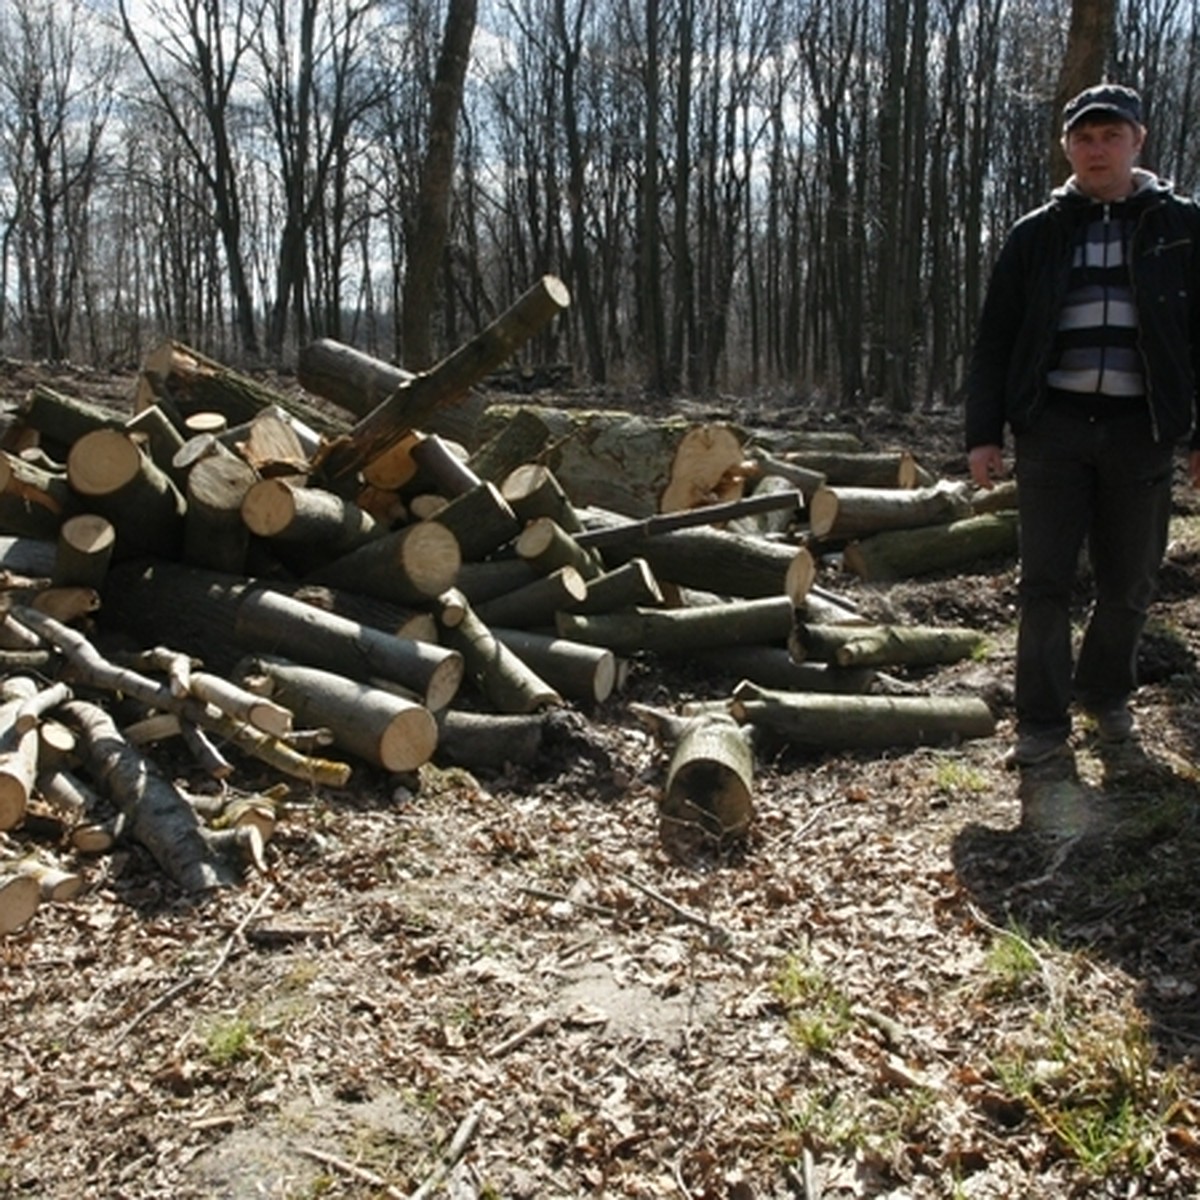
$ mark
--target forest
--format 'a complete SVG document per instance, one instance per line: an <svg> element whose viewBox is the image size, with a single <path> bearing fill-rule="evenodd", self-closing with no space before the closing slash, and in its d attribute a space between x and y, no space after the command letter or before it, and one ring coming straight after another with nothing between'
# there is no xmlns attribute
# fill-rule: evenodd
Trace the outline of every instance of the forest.
<svg viewBox="0 0 1200 1200"><path fill-rule="evenodd" d="M287 366L310 338L332 337L414 370L431 364L475 332L545 273L561 276L573 296L569 312L522 351L527 362L569 364L578 382L668 395L762 388L849 404L865 396L903 412L954 398L994 248L1011 222L1057 184L1054 147L1072 13L1108 19L1098 73L1143 90L1150 134L1143 160L1189 195L1200 189L1200 12L1190 0L1076 0L643 0L5 0L0 26L0 353L126 369L165 336L240 366Z"/></svg>

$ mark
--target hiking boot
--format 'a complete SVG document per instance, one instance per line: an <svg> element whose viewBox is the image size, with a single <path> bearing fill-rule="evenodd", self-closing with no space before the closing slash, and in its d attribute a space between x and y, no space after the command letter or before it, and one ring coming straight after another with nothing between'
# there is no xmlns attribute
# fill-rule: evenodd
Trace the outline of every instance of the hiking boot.
<svg viewBox="0 0 1200 1200"><path fill-rule="evenodd" d="M1106 742L1122 742L1130 739L1134 733L1134 720L1131 712L1126 704L1122 703L1104 709L1094 710L1090 714L1095 723L1099 740Z"/></svg>
<svg viewBox="0 0 1200 1200"><path fill-rule="evenodd" d="M1068 753L1066 734L1058 732L1028 732L1019 734L1005 758L1006 765L1013 767L1034 766Z"/></svg>

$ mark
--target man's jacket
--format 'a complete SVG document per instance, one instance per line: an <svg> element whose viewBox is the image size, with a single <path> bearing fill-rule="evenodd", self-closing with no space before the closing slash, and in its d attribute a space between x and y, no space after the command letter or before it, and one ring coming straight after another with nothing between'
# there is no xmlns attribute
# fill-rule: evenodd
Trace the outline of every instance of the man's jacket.
<svg viewBox="0 0 1200 1200"><path fill-rule="evenodd" d="M1060 311L1067 290L1076 229L1096 202L1068 184L1055 190L1049 203L1023 217L1012 229L996 263L989 282L967 380L966 446L1003 445L1005 424L1018 434L1032 425L1047 398L1046 380ZM1138 188L1124 203L1137 219L1129 254L1130 280L1137 311L1137 342L1142 361L1154 437L1161 442L1191 439L1192 447L1200 447L1196 415L1200 398L1200 207L1173 194L1170 183L1138 170Z"/></svg>

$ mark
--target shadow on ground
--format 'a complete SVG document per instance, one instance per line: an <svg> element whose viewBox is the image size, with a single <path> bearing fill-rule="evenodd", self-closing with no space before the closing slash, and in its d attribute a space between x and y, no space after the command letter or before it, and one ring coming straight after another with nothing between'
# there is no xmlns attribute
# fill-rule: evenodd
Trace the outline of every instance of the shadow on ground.
<svg viewBox="0 0 1200 1200"><path fill-rule="evenodd" d="M1148 753L1138 742L1113 746L1098 744L1022 772L1018 787L1023 819L1017 828L999 829L973 823L956 836L951 854L959 879L988 918L999 926L1018 927L1061 946L1103 956L1140 982L1138 1002L1148 1016L1155 1041L1169 1058L1200 1058L1200 775L1184 761Z"/></svg>

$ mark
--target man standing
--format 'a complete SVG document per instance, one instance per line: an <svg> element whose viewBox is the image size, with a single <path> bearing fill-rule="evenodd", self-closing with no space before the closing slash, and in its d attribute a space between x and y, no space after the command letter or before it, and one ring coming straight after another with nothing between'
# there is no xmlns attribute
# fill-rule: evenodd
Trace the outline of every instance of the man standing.
<svg viewBox="0 0 1200 1200"><path fill-rule="evenodd" d="M1028 766L1067 752L1073 701L1092 716L1100 739L1121 742L1135 732L1128 701L1136 685L1136 653L1168 537L1174 446L1189 438L1191 482L1200 482L1200 436L1196 421L1200 372L1200 208L1174 194L1168 182L1135 165L1145 139L1140 96L1122 85L1102 84L1083 91L1063 108L1063 146L1073 174L1045 205L1024 216L1012 229L995 264L983 308L967 382L966 437L972 479L985 488L1004 472L1004 426L1014 433L1020 539L1019 622L1015 686L1017 737L1009 761ZM1094 576L1095 600L1077 656L1073 661L1070 603L1078 557L1086 543Z"/></svg>

